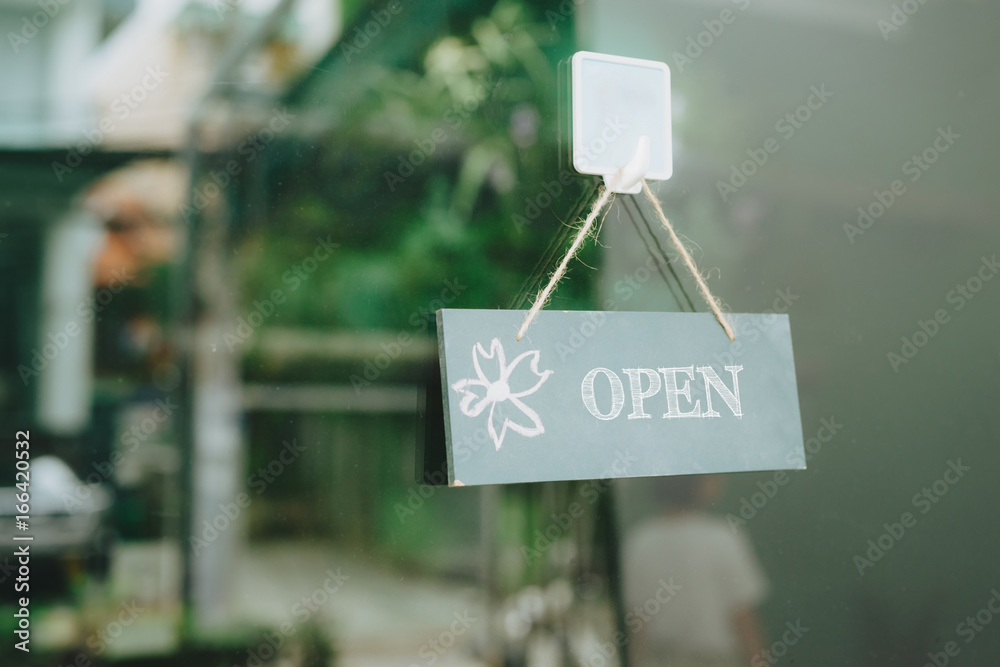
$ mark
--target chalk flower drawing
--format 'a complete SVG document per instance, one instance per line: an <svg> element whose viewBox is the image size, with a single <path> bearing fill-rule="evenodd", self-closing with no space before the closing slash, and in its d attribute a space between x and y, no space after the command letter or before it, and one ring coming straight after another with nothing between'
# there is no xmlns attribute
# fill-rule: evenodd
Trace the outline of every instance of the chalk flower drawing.
<svg viewBox="0 0 1000 667"><path fill-rule="evenodd" d="M488 430L497 450L500 449L508 429L527 437L533 437L544 433L544 427L538 413L526 405L521 399L536 392L554 371L550 370L539 372L538 367L540 352L535 350L525 352L517 356L508 366L502 344L498 338L493 338L488 353L479 342L471 349L477 378L463 379L453 384L452 388L461 395L460 411L468 417L477 417L489 407ZM505 411L503 402L508 402L518 410L525 419L523 424L518 414L518 422L500 413ZM498 378L491 382L482 368L486 360L492 361L488 368L497 367ZM520 391L514 390L528 385L533 379L529 372L535 375L534 385ZM526 371L522 361L529 359Z"/></svg>

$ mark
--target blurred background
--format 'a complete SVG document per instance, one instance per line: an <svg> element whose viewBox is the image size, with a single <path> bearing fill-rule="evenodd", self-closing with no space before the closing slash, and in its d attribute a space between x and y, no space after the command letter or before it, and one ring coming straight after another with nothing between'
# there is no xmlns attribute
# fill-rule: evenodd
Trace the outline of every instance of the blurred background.
<svg viewBox="0 0 1000 667"><path fill-rule="evenodd" d="M433 313L440 308L522 308L566 246L568 229L596 184L570 172L560 148L560 63L580 49L664 61L672 68L674 177L654 188L717 293L733 312L787 312L791 319L808 470L728 475L710 509L751 545L770 584L758 613L765 649L755 664L896 665L998 663L1000 636L989 601L999 596L996 464L1000 463L1000 283L997 175L1000 5L980 0L682 0L441 0L0 0L0 431L6 444L0 462L0 662L5 665L625 665L630 652L608 643L626 626L620 551L631 528L660 509L650 480L446 489L419 465L426 378L436 362ZM645 205L620 197L609 211L598 243L587 243L549 308L691 311L692 283L648 268L668 245ZM31 452L31 654L15 650L17 619L15 441L25 439ZM789 622L810 628L793 644L778 645ZM583 497L584 513L565 526L559 517ZM905 511L915 522L898 534Z"/></svg>

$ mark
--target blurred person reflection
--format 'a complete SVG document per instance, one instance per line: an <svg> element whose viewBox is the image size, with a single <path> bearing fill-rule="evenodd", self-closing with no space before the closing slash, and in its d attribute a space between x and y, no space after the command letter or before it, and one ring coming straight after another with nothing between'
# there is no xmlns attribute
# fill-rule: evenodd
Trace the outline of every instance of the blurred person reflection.
<svg viewBox="0 0 1000 667"><path fill-rule="evenodd" d="M625 537L622 562L626 616L631 634L631 664L637 667L724 667L750 664L762 647L755 611L764 598L768 584L751 546L744 535L731 529L724 519L710 514L706 509L721 495L722 479L716 475L675 476L657 481L657 490L660 512L636 525Z"/></svg>

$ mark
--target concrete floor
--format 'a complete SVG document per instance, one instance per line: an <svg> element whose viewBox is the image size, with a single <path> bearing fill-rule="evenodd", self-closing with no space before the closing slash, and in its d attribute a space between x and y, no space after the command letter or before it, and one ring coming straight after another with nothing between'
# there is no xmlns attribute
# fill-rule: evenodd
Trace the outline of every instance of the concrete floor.
<svg viewBox="0 0 1000 667"><path fill-rule="evenodd" d="M287 633L282 642L312 624L332 641L337 658L331 667L483 667L490 663L481 657L492 633L494 642L518 615L509 598L493 620L487 616L482 592L475 583L401 573L390 567L383 558L355 550L348 553L334 544L313 542L280 542L237 548L236 555L218 574L228 602L222 609L225 623L211 632L192 617L193 645L208 648L238 645L248 647L233 656L236 667L262 665L246 652L254 649L271 665L287 663L267 661L274 653L265 643L265 632ZM119 543L114 550L110 577L105 586L91 586L79 604L46 605L34 619L38 649L71 652L88 645L83 651L115 660L130 659L139 665L147 657L181 656L183 609L181 602L181 546L174 542ZM608 605L578 600L572 634L578 655L595 657L601 640L613 634L614 618ZM528 647L529 664L551 666L563 664L558 643L550 635L537 635ZM141 611L133 617L126 612L135 607ZM540 601L541 589L531 594ZM341 578L339 587L330 573Z"/></svg>
<svg viewBox="0 0 1000 667"><path fill-rule="evenodd" d="M248 548L235 566L233 618L244 623L276 627L285 621L300 624L306 612L300 600L321 590L329 570L347 575L343 585L310 615L336 639L339 667L363 667L441 665L452 667L471 667L486 664L472 657L472 648L478 637L485 633L487 623L481 594L475 588L436 580L415 578L388 571L379 563L355 554L339 554L333 546L313 543L283 543ZM465 623L456 623L456 614L466 619ZM326 596L319 594L313 600L323 600Z"/></svg>

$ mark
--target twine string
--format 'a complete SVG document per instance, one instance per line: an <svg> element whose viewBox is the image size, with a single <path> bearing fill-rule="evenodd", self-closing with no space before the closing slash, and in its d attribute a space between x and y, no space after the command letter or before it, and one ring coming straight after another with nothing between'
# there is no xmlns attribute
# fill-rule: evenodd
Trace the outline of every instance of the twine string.
<svg viewBox="0 0 1000 667"><path fill-rule="evenodd" d="M631 198L623 201L623 207L632 224L648 253L655 261L657 270L679 306L683 310L685 302L690 312L697 312L690 296L678 276L673 264L661 245L645 215L634 199ZM629 201L635 209L655 247L656 253L646 240L629 206ZM662 267L666 267L674 281L672 284ZM684 303L677 294L678 290L683 297Z"/></svg>
<svg viewBox="0 0 1000 667"><path fill-rule="evenodd" d="M544 289L539 293L521 325L515 338L519 342L535 317L547 301L555 287L565 274L568 263L575 256L598 216L609 200L612 192L602 186L598 197L569 249Z"/></svg>
<svg viewBox="0 0 1000 667"><path fill-rule="evenodd" d="M592 201L594 197L599 191L599 183L596 179L592 186L586 188L581 192L566 219L569 224L564 224L561 231L554 237L542 256L536 264L528 278L524 281L515 298L510 303L507 309L520 310L529 298L529 287L540 281L546 270L551 264L561 248L569 237L573 228L572 223L576 222L588 202Z"/></svg>
<svg viewBox="0 0 1000 667"><path fill-rule="evenodd" d="M712 310L716 318L731 341L735 341L735 337L728 321L722 311L719 301L710 291L688 250L674 230L672 225L664 213L659 202L650 189L647 183L644 179L642 183L643 190L653 206L662 224L667 231L675 248L681 255L688 269L695 279L699 291Z"/></svg>
<svg viewBox="0 0 1000 667"><path fill-rule="evenodd" d="M544 289L539 293L521 325L515 339L520 341L535 317L548 300L559 281L564 277L568 264L578 251L584 240L588 235L595 221L610 199L612 193L611 189L600 187L598 197L580 228L573 242ZM699 291L712 310L717 320L731 341L736 341L731 327L723 312L719 301L710 291L688 250L675 231L669 220L665 215L658 200L650 189L646 180L641 180L642 188L657 214L661 223L668 233L672 244L682 257L686 266L695 279Z"/></svg>

